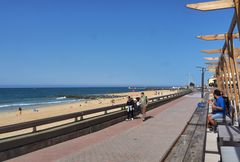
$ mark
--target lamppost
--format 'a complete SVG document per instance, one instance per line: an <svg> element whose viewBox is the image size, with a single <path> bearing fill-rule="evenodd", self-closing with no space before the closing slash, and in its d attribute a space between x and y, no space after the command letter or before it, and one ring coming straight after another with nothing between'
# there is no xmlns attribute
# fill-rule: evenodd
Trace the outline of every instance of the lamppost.
<svg viewBox="0 0 240 162"><path fill-rule="evenodd" d="M196 68L202 69L200 70L202 71L201 78L201 85L202 83L201 88L201 98L204 98L204 74L206 70L206 68L205 67L197 66Z"/></svg>

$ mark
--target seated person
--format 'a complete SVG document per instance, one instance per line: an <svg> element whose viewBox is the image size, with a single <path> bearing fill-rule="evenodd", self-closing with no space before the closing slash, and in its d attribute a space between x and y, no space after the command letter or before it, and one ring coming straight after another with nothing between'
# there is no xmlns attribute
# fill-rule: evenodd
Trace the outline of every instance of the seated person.
<svg viewBox="0 0 240 162"><path fill-rule="evenodd" d="M215 126L218 124L215 121L216 119L223 118L225 117L226 109L224 98L221 96L221 92L218 90L214 90L214 93L213 94L216 101L213 103L212 108L212 114L209 114L208 117L208 123L211 125Z"/></svg>

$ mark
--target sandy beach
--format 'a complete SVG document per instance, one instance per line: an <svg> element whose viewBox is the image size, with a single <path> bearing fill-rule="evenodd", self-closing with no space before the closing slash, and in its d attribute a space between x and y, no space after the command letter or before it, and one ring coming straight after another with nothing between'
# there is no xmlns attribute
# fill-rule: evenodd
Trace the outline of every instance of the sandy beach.
<svg viewBox="0 0 240 162"><path fill-rule="evenodd" d="M1 118L0 125L1 126L9 125L24 122L40 119L56 116L61 115L77 112L85 110L93 109L113 105L112 100L111 98L104 98L100 99L90 100L86 102L85 101L72 103L49 106L38 108L38 112L34 111L31 109L23 109L21 116L18 111L4 112L0 113ZM115 100L114 105L119 104L125 103L127 100L127 96L130 96L134 98L139 97L140 97L140 92L129 92L127 93L119 93L111 94L109 95L120 96L113 99ZM177 92L177 90L160 90L156 91L144 91L148 98L160 96L165 95L172 94ZM45 129L48 127L52 127L61 124L72 122L74 120L69 120L64 122L52 124L47 126L48 125L38 127L38 130ZM6 135L2 134L1 133L0 138L6 137L9 135L5 134ZM16 133L16 134L20 133L20 134L24 132L20 132ZM26 130L26 132L30 131L32 130ZM9 133L12 134L14 133Z"/></svg>

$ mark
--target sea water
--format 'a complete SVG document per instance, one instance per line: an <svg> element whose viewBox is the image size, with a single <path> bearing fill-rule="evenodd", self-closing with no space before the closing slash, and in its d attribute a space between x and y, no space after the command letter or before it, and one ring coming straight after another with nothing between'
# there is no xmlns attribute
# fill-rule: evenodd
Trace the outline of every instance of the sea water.
<svg viewBox="0 0 240 162"><path fill-rule="evenodd" d="M19 108L19 107L33 109L39 107L57 104L78 102L78 101L84 100L80 98L74 99L76 98L68 98L65 96L81 96L84 98L85 94L86 96L95 95L101 95L111 93L116 93L127 92L132 91L125 87L84 87L80 88L0 88L0 111L4 111L15 110Z"/></svg>

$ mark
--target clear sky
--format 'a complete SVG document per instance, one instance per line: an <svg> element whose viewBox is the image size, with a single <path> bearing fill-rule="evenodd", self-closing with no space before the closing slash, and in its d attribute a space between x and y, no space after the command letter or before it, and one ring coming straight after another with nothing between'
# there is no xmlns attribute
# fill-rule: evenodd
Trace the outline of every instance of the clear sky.
<svg viewBox="0 0 240 162"><path fill-rule="evenodd" d="M222 47L224 41L217 41L209 42L201 40L195 38L195 36L203 34L214 34L223 33L227 31L229 27L233 13L232 9L209 12L202 12L191 10L184 7L188 3L203 2L201 0L101 0L0 0L0 86L33 85L75 85L79 86L98 85L150 85L154 86L169 85L182 85L188 83L189 73L193 81L200 83L200 72L195 66L205 66L203 57L210 56L199 51L202 49L216 49Z"/></svg>

